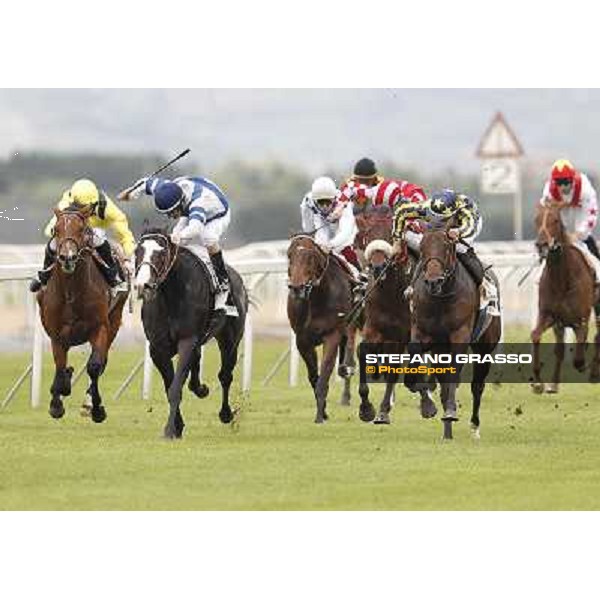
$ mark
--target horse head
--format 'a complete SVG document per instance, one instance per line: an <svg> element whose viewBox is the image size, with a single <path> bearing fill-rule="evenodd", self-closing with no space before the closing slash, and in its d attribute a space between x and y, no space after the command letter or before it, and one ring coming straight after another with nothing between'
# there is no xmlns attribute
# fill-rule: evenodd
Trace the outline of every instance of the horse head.
<svg viewBox="0 0 600 600"><path fill-rule="evenodd" d="M161 283L166 279L177 257L177 245L172 242L165 229L147 229L143 233L135 249L135 287L138 298L152 299Z"/></svg>
<svg viewBox="0 0 600 600"><path fill-rule="evenodd" d="M560 254L566 239L564 225L562 221L560 212L564 205L563 203L552 202L546 205L540 205L536 213L535 222L537 233L535 244L541 259L545 259L549 256Z"/></svg>
<svg viewBox="0 0 600 600"><path fill-rule="evenodd" d="M359 215L358 214L356 220L359 231L356 240L357 247L364 252L366 248L373 240L382 240L391 241L393 216L392 211L389 207L385 205L379 206L371 206Z"/></svg>
<svg viewBox="0 0 600 600"><path fill-rule="evenodd" d="M298 300L308 300L312 289L319 285L328 265L329 257L310 236L300 234L293 237L287 253L288 259L288 276L289 280L288 287L292 296Z"/></svg>
<svg viewBox="0 0 600 600"><path fill-rule="evenodd" d="M73 273L84 251L89 250L89 241L90 229L86 220L94 213L94 205L82 206L74 204L64 210L54 209L56 223L54 227L54 234L56 245L57 261L64 273L69 274Z"/></svg>
<svg viewBox="0 0 600 600"><path fill-rule="evenodd" d="M454 276L457 262L456 255L456 243L448 234L449 225L443 226L434 225L425 230L420 246L423 277L426 289L431 296L442 296L444 285Z"/></svg>
<svg viewBox="0 0 600 600"><path fill-rule="evenodd" d="M369 243L365 249L365 258L376 279L380 276L390 260L398 260L397 255L393 255L393 249L390 243L383 239L375 239Z"/></svg>

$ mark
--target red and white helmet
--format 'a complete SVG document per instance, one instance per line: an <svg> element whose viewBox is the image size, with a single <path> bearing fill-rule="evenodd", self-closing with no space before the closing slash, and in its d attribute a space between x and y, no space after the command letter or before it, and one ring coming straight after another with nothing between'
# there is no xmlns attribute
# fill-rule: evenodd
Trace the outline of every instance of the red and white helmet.
<svg viewBox="0 0 600 600"><path fill-rule="evenodd" d="M554 163L552 168L551 177L553 181L560 180L570 180L572 181L575 177L577 172L570 161L565 159L559 159Z"/></svg>

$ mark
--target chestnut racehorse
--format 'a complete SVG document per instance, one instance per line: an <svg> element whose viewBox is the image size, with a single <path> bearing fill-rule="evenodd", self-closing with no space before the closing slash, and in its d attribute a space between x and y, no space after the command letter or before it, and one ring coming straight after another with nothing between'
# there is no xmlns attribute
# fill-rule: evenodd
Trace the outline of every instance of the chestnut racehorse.
<svg viewBox="0 0 600 600"><path fill-rule="evenodd" d="M62 211L56 209L55 239L57 259L47 286L37 294L42 324L50 338L55 366L55 374L51 389L50 415L54 418L61 418L65 412L62 397L71 395L71 378L73 371L67 362L69 348L90 342L92 351L87 363L87 373L90 379L88 393L92 399L91 418L95 423L104 422L106 416L99 390L98 381L106 366L109 349L118 331L121 322L122 312L128 293L122 293L116 299L112 307L110 288L101 272L90 243L91 231L86 221L93 211L94 206L80 207L74 205Z"/></svg>
<svg viewBox="0 0 600 600"><path fill-rule="evenodd" d="M589 321L594 303L598 301L595 294L593 273L582 253L571 244L561 218L561 204L538 207L535 221L537 232L536 245L541 258L546 260L539 284L538 311L537 323L531 334L533 346L533 379L532 388L535 393L557 393L561 369L565 353L565 328L570 327L575 331L576 343L573 364L575 369L581 372L585 369L585 350L589 327ZM540 342L543 334L549 327L553 328L556 340L554 352L555 356L555 365L551 383L544 385L541 380ZM597 382L600 378L600 331L596 330L595 347L590 370L590 381Z"/></svg>

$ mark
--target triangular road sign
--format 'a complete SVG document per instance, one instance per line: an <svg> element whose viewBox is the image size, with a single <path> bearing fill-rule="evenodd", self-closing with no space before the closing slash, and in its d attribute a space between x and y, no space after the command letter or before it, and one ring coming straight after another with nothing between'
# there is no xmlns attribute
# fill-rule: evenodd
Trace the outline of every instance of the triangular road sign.
<svg viewBox="0 0 600 600"><path fill-rule="evenodd" d="M477 149L476 155L480 158L516 158L524 154L523 149L516 136L506 121L501 112L497 112L483 136Z"/></svg>

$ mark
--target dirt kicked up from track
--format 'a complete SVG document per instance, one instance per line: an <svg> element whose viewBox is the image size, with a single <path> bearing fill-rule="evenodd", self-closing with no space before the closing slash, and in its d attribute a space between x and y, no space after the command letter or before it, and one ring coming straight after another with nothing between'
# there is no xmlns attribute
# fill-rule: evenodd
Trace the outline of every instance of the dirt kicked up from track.
<svg viewBox="0 0 600 600"><path fill-rule="evenodd" d="M102 384L108 420L99 426L78 414L86 383L80 380L66 404L67 412L62 421L52 421L47 412L51 369L49 357L45 367L43 406L37 410L29 409L26 390L21 391L10 406L0 414L0 510L203 510L275 510L450 509L454 510L503 509L600 509L600 386L565 385L559 395L534 396L524 384L488 385L482 407L481 441L472 441L469 430L470 392L467 385L459 388L460 418L453 442L441 442L441 422L420 419L416 399L401 388L389 427L362 423L357 417L358 396L350 408L338 405L341 385L332 386L327 425L314 425L314 399L304 379L298 388L288 389L285 369L266 387L260 383L285 346L278 342L260 342L255 345L254 385L250 398L234 397L240 413L233 426L218 422L219 390L216 383L215 349L210 347L204 367L212 395L201 401L186 390L183 406L186 428L183 441L169 442L160 439L167 409L158 376L154 378L153 402L150 406L139 400L140 380L118 401L111 399L114 392L139 357L135 352L118 351L112 354ZM28 357L4 355L0 369L0 391L3 396L24 365ZM378 401L383 388L373 385L373 398ZM76 369L83 361L82 353L72 357Z"/></svg>

